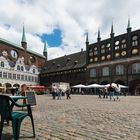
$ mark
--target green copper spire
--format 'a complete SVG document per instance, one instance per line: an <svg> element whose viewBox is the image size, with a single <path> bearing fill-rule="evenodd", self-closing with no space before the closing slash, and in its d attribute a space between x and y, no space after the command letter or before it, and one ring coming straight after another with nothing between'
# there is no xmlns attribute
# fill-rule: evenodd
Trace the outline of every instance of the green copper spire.
<svg viewBox="0 0 140 140"><path fill-rule="evenodd" d="M47 52L47 45L45 40L44 47L44 51L42 52Z"/></svg>
<svg viewBox="0 0 140 140"><path fill-rule="evenodd" d="M22 42L26 42L26 39L24 26L23 24L23 29L22 38Z"/></svg>

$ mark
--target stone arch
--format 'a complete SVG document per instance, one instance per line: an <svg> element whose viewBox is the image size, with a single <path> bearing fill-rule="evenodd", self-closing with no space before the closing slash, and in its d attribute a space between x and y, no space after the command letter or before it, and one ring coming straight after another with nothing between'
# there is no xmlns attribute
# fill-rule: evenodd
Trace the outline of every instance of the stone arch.
<svg viewBox="0 0 140 140"><path fill-rule="evenodd" d="M2 84L1 82L0 85L0 93L4 93L4 89L5 89Z"/></svg>
<svg viewBox="0 0 140 140"><path fill-rule="evenodd" d="M130 80L129 86L129 90L131 95L138 95L136 89L137 86L140 85L140 79L135 79L131 81Z"/></svg>
<svg viewBox="0 0 140 140"><path fill-rule="evenodd" d="M13 85L13 87L18 87L19 89L20 85L16 83L16 84Z"/></svg>
<svg viewBox="0 0 140 140"><path fill-rule="evenodd" d="M6 93L11 93L10 88L13 86L9 83L5 83L6 91Z"/></svg>

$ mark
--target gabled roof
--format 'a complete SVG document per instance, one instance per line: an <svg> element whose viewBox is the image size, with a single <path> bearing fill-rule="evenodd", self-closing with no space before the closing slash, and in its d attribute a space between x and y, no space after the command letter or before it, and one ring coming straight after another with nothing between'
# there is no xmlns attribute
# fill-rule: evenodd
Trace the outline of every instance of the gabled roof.
<svg viewBox="0 0 140 140"><path fill-rule="evenodd" d="M86 51L82 51L80 52L68 55L65 55L65 56L50 60L46 62L44 67L42 71L42 73L50 73L60 71L64 71L74 69L82 68L86 66Z"/></svg>
<svg viewBox="0 0 140 140"><path fill-rule="evenodd" d="M0 38L0 42L4 43L5 44L11 45L11 46L21 50L23 50L25 49L21 47L21 46L9 41L5 39ZM44 58L46 57L42 55L33 51L29 49L27 49L27 52L40 57L43 58Z"/></svg>

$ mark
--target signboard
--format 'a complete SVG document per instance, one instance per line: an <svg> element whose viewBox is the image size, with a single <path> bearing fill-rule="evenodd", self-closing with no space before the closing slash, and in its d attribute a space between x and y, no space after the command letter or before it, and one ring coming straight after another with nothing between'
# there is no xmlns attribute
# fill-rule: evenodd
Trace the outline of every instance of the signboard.
<svg viewBox="0 0 140 140"><path fill-rule="evenodd" d="M59 88L64 92L68 89L66 88L70 88L70 84L69 83L61 82L55 82L57 83L52 83L52 87L53 86L55 85L58 89Z"/></svg>
<svg viewBox="0 0 140 140"><path fill-rule="evenodd" d="M31 92L26 92L27 100L28 104L32 105L30 106L36 105L36 100L34 92L30 91Z"/></svg>

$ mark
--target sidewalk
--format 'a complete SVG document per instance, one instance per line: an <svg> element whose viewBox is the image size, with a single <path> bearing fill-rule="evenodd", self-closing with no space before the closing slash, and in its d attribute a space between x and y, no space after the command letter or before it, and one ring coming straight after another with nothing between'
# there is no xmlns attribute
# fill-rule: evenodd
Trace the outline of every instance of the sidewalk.
<svg viewBox="0 0 140 140"><path fill-rule="evenodd" d="M52 100L52 97L44 95L36 95L37 102L37 106L33 107L33 114L35 126L36 134L36 138L31 138L32 134L32 129L30 121L28 117L22 122L20 134L20 140L140 140L140 96L130 97L121 97L121 101L119 102L110 101L105 99L98 99L98 96L86 95L73 95L71 100L67 100L63 98L62 100ZM8 126L4 126L3 135L2 140L11 140L12 128Z"/></svg>

